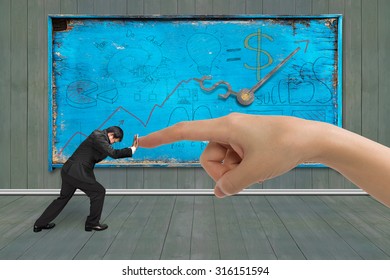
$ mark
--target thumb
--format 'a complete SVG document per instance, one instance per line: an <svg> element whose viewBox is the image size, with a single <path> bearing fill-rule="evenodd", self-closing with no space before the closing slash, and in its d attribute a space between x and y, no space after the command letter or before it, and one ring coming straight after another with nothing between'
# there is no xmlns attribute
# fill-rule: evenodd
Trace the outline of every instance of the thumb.
<svg viewBox="0 0 390 280"><path fill-rule="evenodd" d="M239 192L250 185L254 183L259 181L256 175L255 170L255 165L250 161L244 159L241 163L234 168L225 173L217 182L214 191L215 195L220 198L224 197L228 195L233 195Z"/></svg>

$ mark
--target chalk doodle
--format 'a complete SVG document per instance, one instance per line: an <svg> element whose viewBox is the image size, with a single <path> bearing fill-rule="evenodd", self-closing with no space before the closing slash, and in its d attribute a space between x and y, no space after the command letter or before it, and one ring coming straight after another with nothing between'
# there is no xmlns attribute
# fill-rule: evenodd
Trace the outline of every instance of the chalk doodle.
<svg viewBox="0 0 390 280"><path fill-rule="evenodd" d="M255 33L250 34L245 38L244 45L248 50L255 51L256 53L256 66L251 66L246 63L244 64L245 68L252 70L256 70L257 80L260 81L261 77L261 70L268 67L269 66L273 63L273 59L270 53L262 48L261 44L262 38L263 37L267 39L272 42L273 38L270 36L266 34L261 33L261 29L257 29L259 30ZM266 62L263 64L261 59L263 55L261 54L265 54L266 58ZM250 44L251 41L255 41L256 43L255 47ZM255 38L256 40L252 39Z"/></svg>
<svg viewBox="0 0 390 280"><path fill-rule="evenodd" d="M341 125L341 74L340 32L337 27L340 16L304 17L275 17L269 18L265 16L217 18L155 17L146 18L128 17L86 17L68 16L66 20L68 29L52 31L52 43L49 50L51 55L49 95L52 117L49 124L51 143L49 150L49 164L51 168L60 167L87 136L95 129L102 129L116 124L124 129L125 135L123 142L113 144L117 148L130 146L134 134L144 135L179 122L215 118L234 112L264 115L288 115ZM206 144L184 141L173 145L166 145L152 149L139 149L133 158L114 160L108 158L100 164L106 166L197 166L199 157ZM238 98L227 98L228 90ZM49 29L57 18L53 15Z"/></svg>

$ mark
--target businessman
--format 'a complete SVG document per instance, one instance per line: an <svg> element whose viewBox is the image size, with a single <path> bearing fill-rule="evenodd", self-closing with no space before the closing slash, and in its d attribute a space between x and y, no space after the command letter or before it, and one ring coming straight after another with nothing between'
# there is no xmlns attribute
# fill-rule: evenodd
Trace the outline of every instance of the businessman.
<svg viewBox="0 0 390 280"><path fill-rule="evenodd" d="M123 140L123 131L120 127L112 126L102 130L95 130L84 140L63 166L61 172L62 183L60 196L49 205L43 213L36 221L33 228L33 232L39 232L44 229L51 229L56 225L52 222L60 213L74 194L77 188L83 191L90 198L90 212L85 223L85 231L102 231L109 227L105 224L101 224L100 220L104 202L105 194L105 189L96 179L93 171L95 164L103 160L108 156L115 159L129 157L133 156L138 146L138 139L135 135L131 148L115 149L110 145Z"/></svg>

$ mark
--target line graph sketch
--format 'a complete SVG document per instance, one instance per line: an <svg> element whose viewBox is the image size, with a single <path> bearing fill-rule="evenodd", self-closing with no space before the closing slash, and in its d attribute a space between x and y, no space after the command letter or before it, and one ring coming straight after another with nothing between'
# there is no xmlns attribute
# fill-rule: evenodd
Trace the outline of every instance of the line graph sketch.
<svg viewBox="0 0 390 280"><path fill-rule="evenodd" d="M235 112L263 115L288 115L341 125L341 30L342 18L338 15L326 15L315 17L277 16L181 17L152 16L148 17L83 16L51 15L49 21L49 169L61 167L83 140L95 129L102 129L114 125L122 127L126 134L122 142L114 144L115 149L130 146L134 134L144 135L182 121L186 121L215 118ZM188 141L183 141L174 145L167 145L152 149L139 149L133 158L117 160L107 159L98 166L199 166L198 159L206 144ZM265 77L266 81L257 89L251 102L239 102L234 98L222 98L228 89L237 92L250 88ZM204 85L200 86L199 80L205 76Z"/></svg>

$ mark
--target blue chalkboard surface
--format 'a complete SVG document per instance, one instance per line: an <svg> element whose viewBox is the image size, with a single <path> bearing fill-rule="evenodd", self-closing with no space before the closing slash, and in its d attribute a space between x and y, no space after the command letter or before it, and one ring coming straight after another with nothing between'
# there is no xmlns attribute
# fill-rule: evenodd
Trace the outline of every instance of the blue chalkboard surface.
<svg viewBox="0 0 390 280"><path fill-rule="evenodd" d="M326 122L341 126L341 48L342 17L338 15L304 16L282 16L178 17L155 16L145 17L114 17L51 15L49 22L49 169L61 166L85 138L95 129L101 129L114 125L122 127L125 132L123 142L114 144L117 149L131 145L134 134L144 135L182 121L216 118L234 112L263 115L288 115ZM133 158L117 160L107 158L99 166L198 166L198 158L207 143L185 141L151 149L139 149ZM254 90L248 92L256 83L262 83Z"/></svg>

